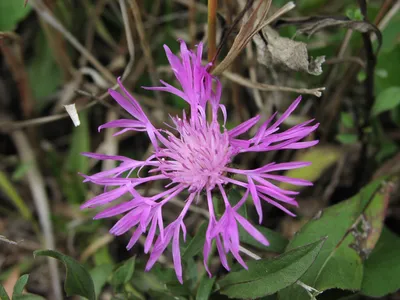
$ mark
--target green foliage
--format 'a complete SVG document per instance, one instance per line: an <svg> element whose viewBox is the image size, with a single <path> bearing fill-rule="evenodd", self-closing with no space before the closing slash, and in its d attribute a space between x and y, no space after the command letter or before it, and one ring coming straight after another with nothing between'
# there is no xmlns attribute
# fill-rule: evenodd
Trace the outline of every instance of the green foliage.
<svg viewBox="0 0 400 300"><path fill-rule="evenodd" d="M40 111L47 102L44 102L45 98L55 92L61 82L61 72L59 67L56 63L49 45L43 32L40 32L36 37L34 45L34 55L27 65L27 68L29 80L32 90L33 95L36 101L38 111Z"/></svg>
<svg viewBox="0 0 400 300"><path fill-rule="evenodd" d="M113 266L110 264L104 264L98 266L94 268L89 272L93 281L95 293L96 295L100 295L101 291L103 287L107 282L108 278L109 278L113 271Z"/></svg>
<svg viewBox="0 0 400 300"><path fill-rule="evenodd" d="M23 290L27 283L29 278L29 275L27 274L23 275L17 280L17 281L14 287L13 292L13 296L22 294Z"/></svg>
<svg viewBox="0 0 400 300"><path fill-rule="evenodd" d="M250 261L248 264L248 269L230 273L224 278L218 282L222 293L232 298L255 298L273 294L286 287L296 282L312 264L316 258L321 248L325 241L325 237L318 241L289 251L274 259L263 259L256 261Z"/></svg>
<svg viewBox="0 0 400 300"><path fill-rule="evenodd" d="M356 134L348 133L337 134L336 138L340 143L345 144L352 144L358 141L358 136Z"/></svg>
<svg viewBox="0 0 400 300"><path fill-rule="evenodd" d="M44 300L44 298L40 296L28 293L23 294L23 290L28 282L29 276L30 275L26 274L20 277L15 284L13 290L12 300ZM3 286L0 283L0 299L3 300L10 300L9 296L6 292Z"/></svg>
<svg viewBox="0 0 400 300"><path fill-rule="evenodd" d="M246 231L240 226L239 229L239 233L240 241L244 243L252 246L258 249L265 251L277 253L283 253L288 243L287 239L277 232L267 228L257 225L254 226L266 237L270 244L269 246L265 246L261 244L256 240Z"/></svg>
<svg viewBox="0 0 400 300"><path fill-rule="evenodd" d="M82 182L82 177L78 175L78 171L84 174L87 174L89 166L89 159L80 153L90 151L90 138L87 112L81 112L79 116L80 116L81 125L77 127L74 127L71 139L71 143L67 159L65 160L63 168L64 172L61 176L63 191L71 203L82 203L86 197L86 190L87 186ZM76 187L73 189L69 188L72 186Z"/></svg>
<svg viewBox="0 0 400 300"><path fill-rule="evenodd" d="M16 206L20 213L22 217L29 221L33 220L32 219L32 215L30 210L18 193L16 188L14 187L12 183L2 171L0 171L0 189L13 203Z"/></svg>
<svg viewBox="0 0 400 300"><path fill-rule="evenodd" d="M363 279L363 261L375 246L381 232L386 209L388 204L388 193L387 184L376 181L363 188L360 193L346 201L328 208L304 226L288 245L288 250L301 246L320 236L328 236L327 240L315 262L300 280L306 284L315 288L320 291L336 288L350 290L360 290ZM308 299L307 293L299 286L294 285L278 293L283 299L304 300Z"/></svg>
<svg viewBox="0 0 400 300"><path fill-rule="evenodd" d="M373 116L376 116L386 111L392 110L393 109L400 105L400 87L398 86L393 86L391 87L386 89L381 92L376 99L376 100L372 108L372 112L371 112Z"/></svg>
<svg viewBox="0 0 400 300"><path fill-rule="evenodd" d="M202 248L204 244L206 231L207 229L207 222L203 222L200 226L197 232L197 233L191 240L188 244L186 248L182 253L182 259L185 260L189 259L201 252Z"/></svg>
<svg viewBox="0 0 400 300"><path fill-rule="evenodd" d="M96 300L94 285L93 281L88 271L78 262L72 258L54 250L38 250L34 252L34 256L45 256L52 257L62 262L66 269L66 277L64 285L64 289L67 295L67 296L78 295L85 297L90 300Z"/></svg>
<svg viewBox="0 0 400 300"><path fill-rule="evenodd" d="M134 257L130 259L129 259L123 263L120 267L116 269L112 276L111 283L114 287L117 287L124 284L128 283L131 279L133 275L135 267L135 257Z"/></svg>
<svg viewBox="0 0 400 300"><path fill-rule="evenodd" d="M44 300L44 298L40 296L32 294L26 293L28 294L22 294L14 296L13 297L12 299L15 300Z"/></svg>
<svg viewBox="0 0 400 300"><path fill-rule="evenodd" d="M311 148L304 152L299 153L294 160L297 161L302 161L311 162L311 165L303 168L295 169L290 170L286 171L284 175L289 177L305 179L313 182L319 178L327 168L331 166L339 159L341 154L340 149L333 147L320 146L316 146ZM284 189L297 190L301 189L301 186L294 186L288 183L281 183L280 187Z"/></svg>
<svg viewBox="0 0 400 300"><path fill-rule="evenodd" d="M385 227L374 250L365 262L364 269L364 275L361 288L361 292L365 295L372 297L381 297L400 289L400 280L399 282L400 274L400 237L395 234Z"/></svg>
<svg viewBox="0 0 400 300"><path fill-rule="evenodd" d="M209 295L211 294L212 288L214 284L216 278L215 277L211 278L208 277L208 275L204 275L200 282L197 292L196 296L196 300L205 300L209 299Z"/></svg>
<svg viewBox="0 0 400 300"><path fill-rule="evenodd" d="M6 291L3 286L3 285L0 284L0 299L5 300L10 300L10 299Z"/></svg>
<svg viewBox="0 0 400 300"><path fill-rule="evenodd" d="M22 20L29 14L31 10L31 6L24 7L24 0L14 0L10 1L2 0L0 2L0 13L1 11L0 20L0 31L13 31L16 27L18 23Z"/></svg>

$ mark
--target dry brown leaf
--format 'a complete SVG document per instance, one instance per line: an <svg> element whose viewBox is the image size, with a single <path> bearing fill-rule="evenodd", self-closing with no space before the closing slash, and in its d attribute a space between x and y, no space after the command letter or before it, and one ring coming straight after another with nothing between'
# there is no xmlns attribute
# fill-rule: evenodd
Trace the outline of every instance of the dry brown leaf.
<svg viewBox="0 0 400 300"><path fill-rule="evenodd" d="M291 19L287 18L283 18L277 21L274 25L275 28L279 28L284 26L293 25L298 27L297 33L307 34L309 36L313 35L316 32L328 27L335 27L335 26L347 28L364 33L368 33L373 32L376 36L378 40L380 48L382 41L382 35L379 29L373 24L367 21L360 21L352 20L346 17L338 16L312 16L314 17L297 18Z"/></svg>
<svg viewBox="0 0 400 300"><path fill-rule="evenodd" d="M234 41L228 53L221 63L215 67L212 73L215 75L218 75L228 68L228 67L239 54L246 45L250 37L256 33L259 26L265 19L269 10L269 8L272 0L268 0L267 4L263 4L261 0L254 10L245 24L241 27L239 32Z"/></svg>
<svg viewBox="0 0 400 300"><path fill-rule="evenodd" d="M257 59L259 63L263 64L269 68L273 68L278 67L290 70L306 72L313 75L320 75L322 72L321 64L325 61L325 56L320 56L315 59L309 58L307 48L305 43L292 40L288 38L279 36L279 33L274 30L269 26L265 26L259 35L253 36L257 47Z"/></svg>

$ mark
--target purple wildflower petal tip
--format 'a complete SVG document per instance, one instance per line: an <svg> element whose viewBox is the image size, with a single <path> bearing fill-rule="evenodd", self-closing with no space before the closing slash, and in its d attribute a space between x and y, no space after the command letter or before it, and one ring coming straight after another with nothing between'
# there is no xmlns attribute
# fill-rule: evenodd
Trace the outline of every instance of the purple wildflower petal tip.
<svg viewBox="0 0 400 300"><path fill-rule="evenodd" d="M112 160L120 163L117 167L91 175L79 174L84 178L84 182L89 182L102 186L104 191L81 205L81 209L107 206L93 218L96 219L109 218L122 215L110 230L111 234L118 235L133 231L127 246L128 251L135 245L141 236L145 237L144 252L151 254L144 270L149 271L171 243L173 262L178 282L183 283L183 274L180 249L180 238L186 239L185 217L191 205L201 205L205 200L208 207L209 219L203 251L204 265L208 275L213 276L207 264L214 241L222 265L226 270L230 270L227 256L229 252L243 268L247 269L247 265L240 255L239 225L261 244L268 246L269 242L257 228L237 212L251 195L261 224L263 214L262 205L267 203L276 207L293 217L295 215L286 207L299 205L293 197L299 193L280 188L279 182L302 186L309 186L313 183L305 180L286 176L281 172L308 166L309 162L298 162L270 163L255 169L236 169L231 165L236 155L249 152L264 152L288 149L302 149L311 147L317 144L319 140L305 140L319 126L313 119L286 129L284 122L301 102L301 95L281 114L276 113L260 124L260 116L255 116L229 130L224 129L228 118L228 112L220 100L223 90L220 81L209 73L211 63L202 65L203 44L199 43L194 51L191 51L183 40L179 39L180 55L174 55L168 46L164 44L164 49L172 70L179 85L173 86L161 80L161 87L144 87L145 89L169 92L177 96L190 105L190 113L184 113L180 116L172 116L170 126L173 130L158 129L153 126L137 100L131 95L118 77L119 92L109 88L109 93L114 100L131 115L132 119L114 120L102 125L97 129L120 128L115 135L128 131L145 132L154 148L153 153L142 162L124 156L99 154L86 152L81 155L98 160ZM184 206L176 220L164 225L163 215L164 205L185 194ZM244 192L242 199L232 208L224 187L228 182ZM212 192L219 192L226 209L220 218L214 212ZM164 187L160 192L144 196L144 184L158 182ZM258 123L258 128L253 136L245 138ZM204 201L200 199L205 194Z"/></svg>

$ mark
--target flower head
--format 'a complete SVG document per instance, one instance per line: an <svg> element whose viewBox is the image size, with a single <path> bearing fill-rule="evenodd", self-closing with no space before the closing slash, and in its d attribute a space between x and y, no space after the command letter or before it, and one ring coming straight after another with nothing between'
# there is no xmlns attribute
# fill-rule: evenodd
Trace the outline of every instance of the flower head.
<svg viewBox="0 0 400 300"><path fill-rule="evenodd" d="M172 254L177 277L182 283L182 272L179 242L181 233L186 237L185 217L191 205L197 205L202 197L208 203L209 221L203 252L205 266L210 275L207 264L212 242L215 240L222 265L229 271L226 255L229 251L242 266L247 268L239 253L239 244L238 223L261 244L268 245L268 241L253 225L237 212L251 194L261 224L263 215L261 203L266 202L275 206L289 214L294 215L282 204L298 206L294 197L298 192L284 190L272 182L285 182L297 185L312 185L309 181L278 175L275 172L303 167L310 164L305 162L271 163L256 169L245 170L234 168L231 164L235 156L241 153L262 152L285 149L300 149L314 146L318 141L301 141L317 128L318 124L311 125L313 119L280 132L280 126L299 104L301 97L297 98L277 120L275 114L261 124L252 138L246 139L239 137L260 122L260 117L256 116L228 131L225 127L227 111L220 101L222 87L220 82L208 72L210 64L204 66L201 61L203 45L199 44L195 53L189 50L184 42L180 41L181 59L174 55L167 46L164 46L171 68L180 84L181 90L162 81L162 86L145 89L171 92L186 101L190 107L190 115L175 116L171 118L172 122L171 130L159 129L155 128L138 103L129 93L118 79L122 94L110 89L109 93L119 105L132 115L133 119L123 119L112 121L100 126L99 129L117 127L122 129L116 135L130 130L146 132L155 151L145 161L138 161L127 157L85 153L86 156L100 160L113 160L121 162L119 166L90 176L84 175L85 180L105 187L105 192L87 201L81 208L96 207L111 203L126 194L131 199L106 208L94 218L105 218L125 214L110 230L111 234L120 235L134 229L133 235L126 248L130 249L142 235L146 235L144 252L152 251L146 269L150 269L172 240ZM163 211L165 204L179 195L185 195L186 201L178 217L164 228ZM235 206L231 205L224 189L227 183L235 185L244 191L244 196ZM166 182L164 190L151 196L143 196L140 191L144 184L155 181ZM214 212L213 201L213 193L219 193L225 206L225 211L219 219ZM147 176L134 178L130 177L131 172L138 171L145 168ZM211 107L211 116L207 117L207 104ZM224 117L221 125L218 119L219 113Z"/></svg>

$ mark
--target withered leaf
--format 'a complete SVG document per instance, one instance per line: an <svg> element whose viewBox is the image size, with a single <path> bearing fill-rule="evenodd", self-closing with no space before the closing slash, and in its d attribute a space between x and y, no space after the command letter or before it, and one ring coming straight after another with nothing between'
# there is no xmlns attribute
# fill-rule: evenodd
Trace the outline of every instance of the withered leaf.
<svg viewBox="0 0 400 300"><path fill-rule="evenodd" d="M306 72L313 75L320 75L322 72L321 64L325 61L325 57L321 56L314 59L313 58L309 58L307 48L305 43L292 40L286 37L282 37L275 30L268 26L265 26L259 34L253 37L257 47L257 56L258 62L272 68L273 67L282 67L289 70Z"/></svg>
<svg viewBox="0 0 400 300"><path fill-rule="evenodd" d="M282 18L276 21L273 26L275 29L290 25L294 25L298 27L297 33L306 34L309 36L313 35L316 32L328 27L335 27L335 26L347 28L364 33L371 33L373 32L376 36L379 44L378 51L382 43L382 35L379 29L373 24L367 21L362 21L352 20L347 17L341 16L312 16L314 17L296 18Z"/></svg>

